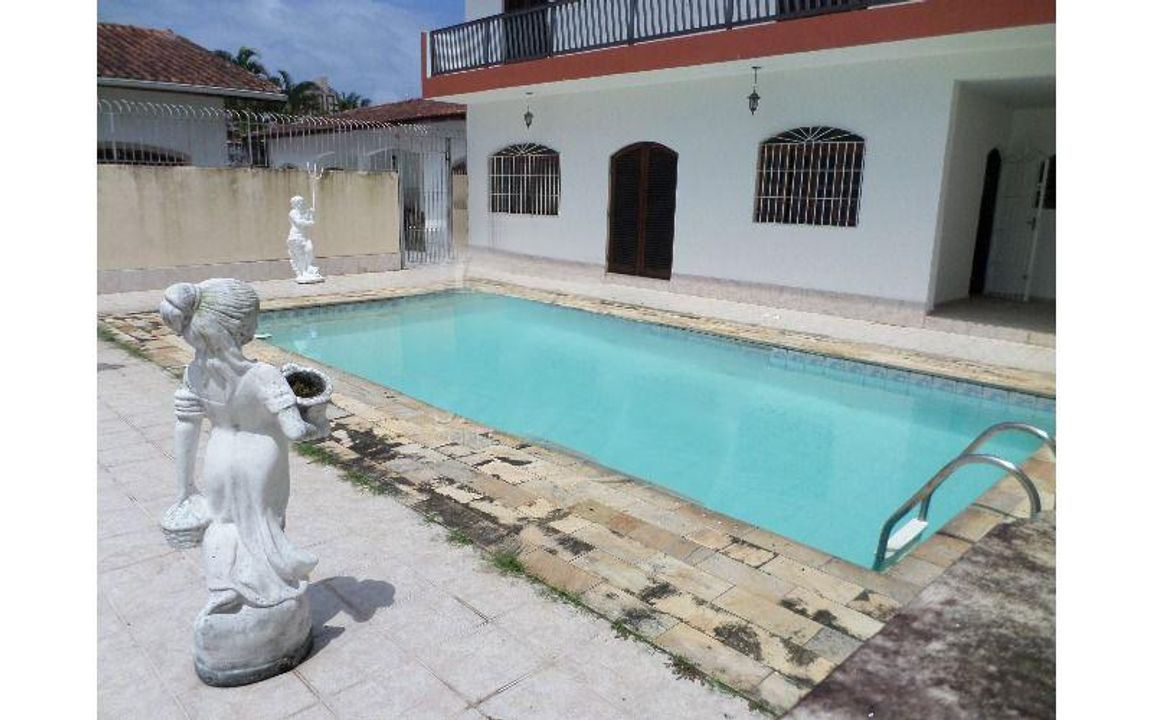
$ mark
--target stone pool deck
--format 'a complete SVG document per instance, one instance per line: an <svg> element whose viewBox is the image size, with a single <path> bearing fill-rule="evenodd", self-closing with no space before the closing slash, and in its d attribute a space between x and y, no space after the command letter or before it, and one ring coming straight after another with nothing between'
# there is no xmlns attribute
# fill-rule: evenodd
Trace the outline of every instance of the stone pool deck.
<svg viewBox="0 0 1152 720"><path fill-rule="evenodd" d="M171 398L178 381L170 374L107 343L98 344L97 590L98 716L111 719L220 718L318 720L324 718L431 720L503 719L756 718L747 701L677 675L667 656L643 643L618 638L612 627L594 615L551 597L537 582L501 574L476 548L447 543L445 530L392 498L365 493L342 480L339 470L292 457L293 494L288 513L288 537L321 557L309 591L317 643L309 658L294 671L248 687L223 689L204 686L193 671L191 626L206 597L197 551L173 550L166 545L156 523L174 494Z"/></svg>
<svg viewBox="0 0 1152 720"><path fill-rule="evenodd" d="M653 652L644 641L668 653L662 660L682 675L706 674L738 691L751 704L770 717L786 712L993 528L1024 514L1024 495L1008 481L1000 483L952 523L885 574L872 572L697 506L654 487L561 452L529 444L326 367L336 383L338 416L332 439L307 450L319 462L331 464L330 483L342 475L367 491L335 523L373 523L374 507L399 509L443 525L439 531L510 560L601 620L588 620L610 635L634 636L640 640L624 642ZM1044 393L1052 378L1041 373L986 366L870 344L474 280L473 289L504 292L639 319L915 369ZM104 319L119 341L175 372L188 360L188 350L159 324L154 312L130 313L137 298L102 298L101 309L122 311ZM325 291L298 292L289 286L263 304L270 309L364 300L459 285L458 279L434 271L414 274L388 288L331 286ZM1054 502L1054 464L1040 453L1025 466L1041 487L1045 508ZM300 359L259 341L249 346L250 356L275 363ZM644 705L639 717L724 717L719 706L698 714L679 715ZM553 707L498 717L582 717L562 714L563 700ZM150 405L155 417L169 418L166 400ZM379 547L387 554L390 534L358 551ZM166 424L155 436L158 443L171 428ZM154 516L163 510L164 500L155 499ZM394 556L407 563L407 549Z"/></svg>

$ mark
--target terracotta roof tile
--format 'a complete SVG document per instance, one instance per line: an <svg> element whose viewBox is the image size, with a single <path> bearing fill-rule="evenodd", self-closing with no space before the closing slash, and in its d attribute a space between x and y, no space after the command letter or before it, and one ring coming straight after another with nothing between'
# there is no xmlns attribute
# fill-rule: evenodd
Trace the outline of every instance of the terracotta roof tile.
<svg viewBox="0 0 1152 720"><path fill-rule="evenodd" d="M443 119L464 118L466 114L466 105L417 98L365 107L337 113L334 117L361 121L399 123Z"/></svg>
<svg viewBox="0 0 1152 720"><path fill-rule="evenodd" d="M116 24L98 23L97 62L98 78L139 80L271 93L281 92L275 85L217 56L212 52L168 30L163 30Z"/></svg>

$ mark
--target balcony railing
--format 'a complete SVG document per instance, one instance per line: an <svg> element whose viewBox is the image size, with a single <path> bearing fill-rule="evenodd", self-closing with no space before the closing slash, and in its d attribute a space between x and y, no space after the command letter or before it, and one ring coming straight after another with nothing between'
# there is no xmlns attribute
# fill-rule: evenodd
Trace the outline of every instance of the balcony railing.
<svg viewBox="0 0 1152 720"><path fill-rule="evenodd" d="M587 51L682 35L868 8L908 0L559 0L539 7L483 18L430 32L429 41L430 71L432 76L514 62Z"/></svg>

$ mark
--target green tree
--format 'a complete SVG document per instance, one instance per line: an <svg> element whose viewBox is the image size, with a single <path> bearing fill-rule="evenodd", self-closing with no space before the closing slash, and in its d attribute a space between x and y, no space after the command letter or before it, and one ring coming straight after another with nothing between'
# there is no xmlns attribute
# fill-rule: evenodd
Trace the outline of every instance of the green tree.
<svg viewBox="0 0 1152 720"><path fill-rule="evenodd" d="M371 105L371 99L362 96L355 92L341 92L338 97L336 111L342 111L364 107Z"/></svg>
<svg viewBox="0 0 1152 720"><path fill-rule="evenodd" d="M258 60L259 52L252 48L245 46L241 46L235 55L226 50L215 50L214 54L262 78L271 79L264 65Z"/></svg>
<svg viewBox="0 0 1152 720"><path fill-rule="evenodd" d="M294 82L288 71L279 70L277 76L270 78L287 98L285 111L290 114L315 114L324 112L319 95L320 87L311 81Z"/></svg>

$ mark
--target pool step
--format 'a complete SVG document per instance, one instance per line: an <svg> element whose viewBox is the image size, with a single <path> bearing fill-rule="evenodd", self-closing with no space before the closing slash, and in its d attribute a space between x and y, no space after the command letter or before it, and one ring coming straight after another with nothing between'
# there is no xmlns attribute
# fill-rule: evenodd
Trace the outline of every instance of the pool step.
<svg viewBox="0 0 1152 720"><path fill-rule="evenodd" d="M885 559L890 558L901 551L917 539L923 533L929 522L917 518L913 518L903 525L894 533L890 537L886 548Z"/></svg>

